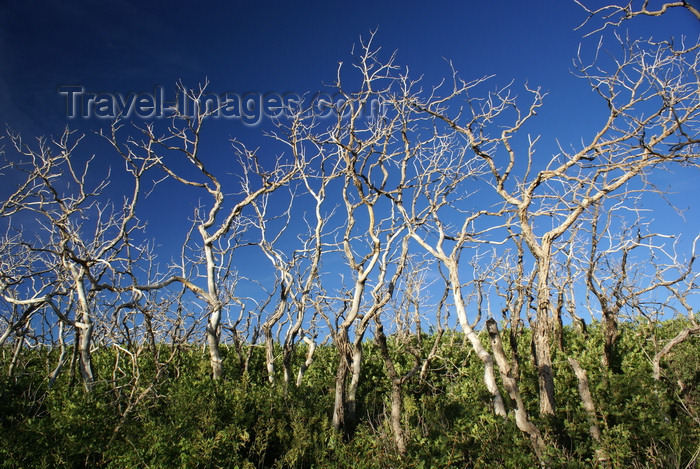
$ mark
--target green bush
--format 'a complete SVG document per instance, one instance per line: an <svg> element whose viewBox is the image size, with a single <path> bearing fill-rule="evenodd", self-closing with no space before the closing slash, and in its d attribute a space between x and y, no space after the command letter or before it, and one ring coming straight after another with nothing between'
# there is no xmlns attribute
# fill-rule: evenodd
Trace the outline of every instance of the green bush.
<svg viewBox="0 0 700 469"><path fill-rule="evenodd" d="M245 374L231 354L225 377L216 383L209 378L208 357L199 348L185 349L163 370L148 353L142 353L136 377L128 361L114 348L97 351L93 357L97 379L89 394L80 383L79 374L72 379L69 363L54 387L48 390L46 377L58 358L52 350L24 350L14 376L0 375L0 467L238 467L243 468L412 467L535 467L538 463L528 438L517 428L512 412L506 421L492 414L491 397L483 383L483 366L458 333L447 333L425 382L410 378L403 386L403 421L410 447L405 455L396 452L388 419L390 387L381 357L372 342L365 345L365 359L358 399L358 425L350 439L334 432L331 423L337 354L332 346L320 346L301 387L279 381L273 387L267 380L262 349L254 349L250 369ZM587 338L567 327L565 331L566 352L554 351L557 416L551 419L538 418L537 375L529 357L529 331L520 336L521 372L520 391L533 421L551 445L546 457L551 467L590 467L596 464L596 451L605 451L612 467L686 467L700 447L698 408L700 401L700 340L692 337L662 360L663 379L653 380L650 357L685 325L672 320L656 328L623 323L618 346L623 373L611 373L601 365L602 331L599 324L590 325ZM600 442L591 440L588 418L578 394L576 378L565 358L574 356L587 372L602 435ZM413 367L413 359L390 337L389 345L400 373ZM302 347L295 356L295 370L306 353ZM2 370L7 370L10 353L2 353Z"/></svg>

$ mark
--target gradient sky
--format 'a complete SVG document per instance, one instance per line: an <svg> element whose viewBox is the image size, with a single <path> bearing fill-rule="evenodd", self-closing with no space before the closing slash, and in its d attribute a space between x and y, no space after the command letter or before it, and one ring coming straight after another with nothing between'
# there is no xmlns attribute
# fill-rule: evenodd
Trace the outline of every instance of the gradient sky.
<svg viewBox="0 0 700 469"><path fill-rule="evenodd" d="M585 39L576 28L587 16L573 0L509 1L397 1L218 2L72 1L0 0L0 121L27 136L58 135L66 125L85 132L106 128L109 121L70 119L66 116L66 98L58 93L60 86L83 86L87 91L116 93L149 92L159 85L173 93L178 79L192 88L207 77L212 93L316 92L334 80L338 62L352 62L351 50L361 37L377 29L375 44L381 46L386 58L397 50L397 63L409 68L414 77L423 76L426 86L450 77L449 59L466 80L493 74L492 87L512 82L519 91L525 83L549 92L536 124L543 137L538 152L544 159L556 151L556 142L573 145L596 128L601 104L582 81L572 75L572 60L580 46L590 57L598 37ZM688 211L685 221L676 218L664 227L692 239L700 230L700 188L694 172L665 175L662 180L673 193L671 200ZM699 37L700 24L685 11L672 11L660 18L641 18L624 25L632 37ZM262 126L250 128L237 120L212 121L206 145L213 158L229 149L228 139L236 137L254 147L268 144L260 135ZM151 235L161 238L177 224L173 219L181 209L172 203L162 211L150 213ZM96 143L93 151L99 154L104 148ZM603 2L590 0L590 7L600 6ZM184 228L188 214L180 217ZM668 209L655 205L659 213Z"/></svg>
<svg viewBox="0 0 700 469"><path fill-rule="evenodd" d="M122 92L148 91L158 84L171 90L178 79L193 87L207 76L211 82L211 89L220 92L312 91L333 80L338 61L348 61L353 44L374 29L378 29L377 42L388 53L398 50L398 63L409 67L416 76L424 75L429 84L450 74L445 59L451 60L466 79L495 74L499 84L528 82L550 92L548 112L563 118L562 126L574 127L584 121L586 101L585 89L568 71L583 35L574 29L586 15L572 0L451 2L440 1L360 2L217 2L205 0L196 2L74 1L3 0L0 6L0 119L18 129L50 134L66 124L64 99L56 93L59 85L81 85L90 91ZM700 30L696 21L682 10L658 19L643 19L628 23L634 33L665 39L671 35L696 35ZM578 86L578 92L571 90L572 83ZM594 38L582 43L592 45ZM230 132L239 130L232 124Z"/></svg>
<svg viewBox="0 0 700 469"><path fill-rule="evenodd" d="M568 65L582 35L571 30L586 16L572 1L517 2L212 2L61 2L5 1L0 8L0 44L2 67L0 74L1 121L10 121L14 127L44 131L62 128L63 100L57 93L58 85L83 85L87 90L116 92L147 91L157 84L171 88L178 79L192 86L208 77L215 91L311 91L333 79L338 61L348 61L353 43L378 27L377 41L388 53L398 49L400 63L409 67L416 74L436 80L450 73L444 60L449 58L466 77L496 74L504 84L512 79L527 80L553 92L553 101L567 98Z"/></svg>

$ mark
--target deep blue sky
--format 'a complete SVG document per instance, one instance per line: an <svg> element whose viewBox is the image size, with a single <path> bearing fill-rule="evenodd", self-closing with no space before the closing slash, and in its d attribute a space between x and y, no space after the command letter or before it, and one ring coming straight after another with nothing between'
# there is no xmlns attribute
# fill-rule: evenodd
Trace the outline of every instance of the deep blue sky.
<svg viewBox="0 0 700 469"><path fill-rule="evenodd" d="M359 36L379 27L378 42L388 51L399 50L399 61L418 73L442 78L448 71L443 58L451 59L466 76L477 76L496 73L505 81L518 76L552 89L557 86L580 37L571 30L583 16L574 3L558 0L523 8L524 2L250 2L78 2L24 1L4 2L0 10L2 65L0 87L1 119L21 128L51 129L61 115L63 101L56 91L59 84L80 84L92 91L148 91L155 85L172 86L179 78L191 86L208 76L215 91L306 91L318 89L320 82L333 80L337 61L348 60L350 49Z"/></svg>
<svg viewBox="0 0 700 469"><path fill-rule="evenodd" d="M87 91L119 93L148 92L158 85L172 91L178 79L191 87L208 77L214 93L279 92L313 93L334 80L338 62L350 62L352 45L372 30L379 29L375 41L387 55L398 50L397 63L409 67L413 76L423 76L427 86L451 75L445 59L450 59L463 78L471 79L494 74L493 87L514 81L517 90L526 82L549 93L536 123L543 136L538 154L547 159L555 149L556 138L565 145L576 142L598 125L595 116L602 102L595 99L585 83L571 75L571 60L581 43L584 51L591 51L598 38L582 39L583 31L573 30L587 15L571 0L509 1L293 2L211 1L183 2L0 0L0 121L29 136L59 133L67 124L84 132L107 126L108 121L67 119L65 98L57 92L61 85L83 86ZM625 25L632 37L652 36L658 39L686 35L694 39L700 32L700 25L686 11L673 11L661 18L635 20ZM700 196L694 173L668 175L668 187L680 194L672 199L691 211L685 222L665 226L692 239L700 229L700 216L696 202ZM250 128L235 120L214 121L208 143L213 159L227 151L228 139L235 136L253 146L265 145L258 128ZM160 215L153 212L153 235L158 236L158 216L173 223L178 204L172 204ZM591 0L590 6L599 6L602 2Z"/></svg>
<svg viewBox="0 0 700 469"><path fill-rule="evenodd" d="M65 99L57 94L58 85L82 85L89 91L121 92L148 91L158 84L170 89L179 78L191 87L208 76L213 91L260 92L312 91L333 80L338 61L349 61L351 46L373 29L379 28L377 41L387 53L398 49L398 62L409 67L415 75L425 75L431 83L449 74L444 58L451 60L466 79L495 74L499 83L527 81L550 92L551 112L567 117L564 124L576 124L582 113L571 112L571 106L583 106L581 92L571 94L569 66L582 34L572 30L586 15L573 1L429 2L239 2L34 1L3 1L0 5L0 119L19 129L48 134L64 127ZM659 20L630 23L639 33L649 26L649 34L690 34L700 29L690 15L680 12Z"/></svg>

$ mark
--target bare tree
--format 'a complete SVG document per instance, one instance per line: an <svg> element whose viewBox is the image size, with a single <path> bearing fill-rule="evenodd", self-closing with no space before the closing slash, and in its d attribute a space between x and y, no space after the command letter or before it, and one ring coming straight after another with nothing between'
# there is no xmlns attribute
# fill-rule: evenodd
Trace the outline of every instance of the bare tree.
<svg viewBox="0 0 700 469"><path fill-rule="evenodd" d="M291 203L279 217L282 219L277 230L273 233L271 226L277 217L268 215L269 193L251 203L257 217L253 222L260 234L260 238L256 243L273 266L276 278L275 287L271 294L279 298L273 305L273 312L262 322L262 331L264 336L266 353L266 364L269 382L275 384L274 351L275 338L272 330L288 312L289 305L292 301L293 291L293 277L292 272L299 257L293 254L290 259L287 259L283 250L274 246L289 225L292 214L291 202L294 198L292 194L288 199ZM289 382L290 378L285 367L285 382Z"/></svg>
<svg viewBox="0 0 700 469"><path fill-rule="evenodd" d="M275 383L274 349L275 341L281 342L283 378L285 383L293 382L292 363L299 337L307 344L307 356L297 375L296 382L299 386L304 374L312 362L315 349L315 325L320 318L319 313L322 308L319 296L321 262L333 242L326 228L335 215L335 207L326 208L328 187L342 175L338 169L341 163L334 154L324 151L309 136L315 125L304 122L299 113L286 130L285 134L273 133L273 137L295 148L306 161L305 170L299 172L299 183L287 197L289 205L286 210L278 210L276 215L268 215L268 197L263 197L252 203L256 214L254 225L260 233L260 238L256 243L273 266L276 278L275 289L270 292L273 311L264 320L261 327L265 341L268 381ZM309 220L305 201L312 203L313 217ZM291 234L296 234L297 249L292 249ZM293 219L303 218L304 223L294 224ZM276 339L272 331L275 326L279 330ZM292 201L301 208L293 211ZM294 231L305 225L306 231ZM275 225L274 232L271 225Z"/></svg>
<svg viewBox="0 0 700 469"><path fill-rule="evenodd" d="M339 193L342 197L345 218L335 225L328 225L329 233L338 230L338 239L333 247L328 244L326 262L340 262L338 254L342 252L342 261L350 270L350 278L340 287L321 287L322 290L339 291L337 296L327 299L338 306L337 311L330 315L319 311L329 327L340 359L336 377L333 424L336 429L351 432L355 420L357 393L362 365L364 336L373 319L392 296L388 275L389 264L394 264L394 243L401 237L402 225L393 217L392 204L373 187L384 187L390 182L392 165L391 156L382 150L393 141L396 119L371 113L371 104L383 96L392 85L391 74L394 68L391 60L385 63L380 63L370 41L363 44L354 68L361 76L359 91L349 92L344 89L342 78L343 68L339 67L335 87L343 98L338 105L329 104L333 122L325 129L318 129L316 116L308 116L304 122L305 141L319 154L321 189L313 190L307 187L316 201L317 210L325 195L327 181L336 180ZM318 229L323 228L317 215L311 270L318 268L318 256L322 255ZM368 285L373 285L371 292L367 292ZM301 291L307 291L310 282Z"/></svg>
<svg viewBox="0 0 700 469"><path fill-rule="evenodd" d="M495 378L493 358L484 347L466 313L459 270L459 256L464 249L485 239L486 233L495 227L474 230L476 221L491 215L496 219L500 211L473 210L469 197L458 190L481 171L483 164L454 138L455 130L443 125L425 107L434 106L441 111L444 101L434 93L426 99L420 97L417 84L406 75L397 73L392 58L381 62L370 41L362 43L356 67L361 77L360 92L348 93L343 90L340 68L336 86L344 98L337 111L338 120L329 131L314 140L338 153L338 159L344 162L344 179L343 194L348 222L342 244L343 251L350 268L356 272L354 285L343 310L343 319L334 335L337 344L343 349L349 329L358 317L366 282L385 249L380 240L381 224L388 226L389 219L380 220L377 209L381 197L389 202L387 209L400 215L411 237L446 267L459 320L470 342L485 366L485 382L494 399L494 409L500 415L505 416L506 412ZM347 366L358 373L361 356L361 342L368 313L364 313L355 332L355 345ZM336 383L336 428L342 426L343 417L344 385L347 371L341 363ZM355 252L360 239L353 235L358 220L363 220L362 237L368 237L365 252ZM373 99L381 104L377 114L366 120L362 112ZM350 381L348 408L352 409L354 380ZM451 227L453 214L462 219L458 228ZM477 86L482 80L464 86L464 90ZM390 232L395 233L399 228L393 225Z"/></svg>
<svg viewBox="0 0 700 469"><path fill-rule="evenodd" d="M3 329L0 335L0 347L14 334L26 327L31 321L33 316L45 307L42 293L50 288L50 280L38 276L36 269L43 258L22 241L22 237L20 233L9 234L0 239L0 257L1 271L0 298L5 304L2 309L4 313L0 319L3 325ZM28 297L28 301L21 300Z"/></svg>
<svg viewBox="0 0 700 469"><path fill-rule="evenodd" d="M688 263L681 262L675 252L669 253L663 242L675 236L658 233L650 233L642 220L634 220L630 227L613 226L614 209L603 215L602 207L596 206L591 219L590 250L586 273L586 286L597 300L603 321L604 335L604 353L601 360L603 365L614 373L622 373L621 365L617 351L618 327L621 313L626 309L634 308L649 295L664 295L664 291L680 292L675 287L686 282L692 276L694 257L694 248ZM662 304L670 305L675 297L679 300L681 295L674 295ZM625 204L626 212L631 208Z"/></svg>
<svg viewBox="0 0 700 469"><path fill-rule="evenodd" d="M534 450L539 459L543 460L545 451L547 446L543 437L539 430L532 422L528 414L518 386L518 378L514 373L514 369L510 366L509 361L504 350L496 321L492 317L485 323L491 339L491 343L494 356L498 365L502 380L507 391L511 398L515 403L515 418L518 428L529 436Z"/></svg>
<svg viewBox="0 0 700 469"><path fill-rule="evenodd" d="M505 406L496 382L493 357L482 344L475 329L481 318L470 321L467 315L462 289L464 283L460 271L460 258L464 250L481 242L489 242L486 236L488 231L498 227L490 227L483 230L475 227L480 218L490 216L496 217L500 213L483 210L466 211L460 207L466 197L457 190L469 179L479 174L480 168L468 155L465 148L457 146L451 137L437 134L431 136L429 140L416 142L413 148L409 146L408 136L405 132L403 137L406 144L405 157L401 165L415 164L414 180L404 179L395 195L390 195L409 227L411 237L445 267L458 320L473 349L484 364L484 381L493 398L494 411L499 415L506 417ZM455 227L451 224L455 222L461 223Z"/></svg>
<svg viewBox="0 0 700 469"><path fill-rule="evenodd" d="M599 32L610 26L615 27L619 26L625 21L638 16L644 16L657 17L662 15L671 9L675 9L684 8L698 20L700 21L700 10L696 7L686 0L662 3L655 9L649 7L650 0L642 0L638 2L632 0L623 5L611 4L595 9L590 9L582 2L578 0L573 0L589 14L588 18L576 29L580 29L587 25L592 19L602 19L605 23L585 35L589 36Z"/></svg>
<svg viewBox="0 0 700 469"><path fill-rule="evenodd" d="M390 285L397 290L383 317L375 314L375 337L391 386L390 403L390 423L395 444L399 454L406 454L408 447L408 441L402 420L403 410L403 388L405 383L421 372L427 373L430 361L434 359L442 336L442 327L440 314L437 315L437 325L438 331L435 335L433 343L426 355L421 349L423 331L421 327L421 306L429 307L425 290L430 286L426 279L426 266L416 260L415 255L405 260L407 266L396 272ZM397 358L406 354L410 355L414 365L402 372ZM395 329L391 339L392 348L384 330L383 321L387 322ZM402 257L409 254L409 236L404 236L402 244Z"/></svg>
<svg viewBox="0 0 700 469"><path fill-rule="evenodd" d="M578 382L578 391L581 401L586 413L589 424L589 432L594 442L598 447L595 451L599 463L606 464L609 460L609 456L604 448L600 447L601 437L601 431L598 422L598 418L594 401L592 397L586 371L575 358L569 356L568 361L574 372Z"/></svg>
<svg viewBox="0 0 700 469"><path fill-rule="evenodd" d="M325 237L332 233L326 233L327 220L333 217L335 209L324 211L328 187L340 174L337 166L339 162L320 150L313 171L309 170L300 174L307 193L313 198L313 220L308 222L308 235L301 235L302 247L297 253L308 261L298 264L296 279L298 294L294 301L295 316L285 335L283 346L283 360L285 381L289 380L291 373L291 361L297 336L302 334L307 347L306 357L298 371L296 385L300 386L305 372L312 363L316 344L315 339L318 333L314 329L321 316L322 304L322 296L319 291L321 261L326 245ZM311 318L307 314L308 309L311 313Z"/></svg>
<svg viewBox="0 0 700 469"><path fill-rule="evenodd" d="M348 221L342 243L344 254L349 267L355 272L353 280L350 284L350 290L345 293L344 306L344 316L335 329L333 336L334 342L339 351L340 359L336 380L333 424L335 428L350 431L355 423L357 394L363 358L363 342L365 333L374 319L391 298L396 278L401 272L402 267L400 263L396 268L395 274L391 279L387 279L388 265L392 261L393 245L403 230L397 226L391 213L387 218L379 219L375 204L380 196L375 193L367 197L363 195L364 189L357 187L360 199L357 203L352 202L348 190L351 186L352 177L347 175L344 193L346 205ZM360 216L357 209L365 209L369 220L369 229L365 235L356 236L353 229L355 222ZM371 274L376 267L377 275L369 302L364 299L366 286ZM358 250L365 245L368 249L364 253ZM365 244L366 237L370 238Z"/></svg>
<svg viewBox="0 0 700 469"><path fill-rule="evenodd" d="M534 117L544 98L540 90L525 88L531 95L530 103L522 112L517 100L508 88L492 93L487 100L467 99L470 115L450 114L443 102L466 95L467 83L456 87L453 93L438 104L415 105L421 110L442 120L466 139L466 145L487 165L490 185L518 217L520 234L537 264L535 341L536 359L540 381L540 412L553 415L555 407L554 388L550 350L551 286L549 282L554 243L578 222L582 214L614 192L638 180L644 181L653 168L675 164L695 164L698 142L695 138L700 100L697 95L698 80L693 72L698 66L698 47L676 49L672 43L630 42L619 39L625 55L605 64L598 52L592 63L586 64L580 57L578 63L579 72L608 107L609 112L603 124L593 137L578 149L567 151L563 149L540 169L533 159L537 139L529 139L523 157L514 142L518 132ZM492 122L501 122L501 130L492 131ZM543 228L543 219L549 220L550 228ZM506 124L510 112L511 124Z"/></svg>
<svg viewBox="0 0 700 469"><path fill-rule="evenodd" d="M89 179L92 175L90 168L93 158L85 159L80 156L77 148L81 138L67 129L60 137L50 143L40 138L36 149L25 145L18 134L9 134L15 150L23 158L14 167L28 176L21 188L21 197L17 192L4 203L5 214L26 217L33 225L35 236L28 236L32 231L22 232L21 245L37 257L32 263L32 272L24 277L28 284L41 287L33 290L24 289L23 294L30 293L30 298L20 299L4 290L4 300L17 305L28 305L30 309L48 305L61 321L75 328L80 369L86 388L90 389L95 378L91 358L96 315L95 307L99 294L118 294L124 280L121 267L128 263L129 238L142 227L136 216L136 206L141 194L143 175L157 163L150 157L141 158L122 154L126 172L120 176L130 178L131 192L126 194L122 205L117 208L102 195L110 180L108 176L93 183ZM69 304L75 307L74 319L57 308L52 297L71 296Z"/></svg>
<svg viewBox="0 0 700 469"><path fill-rule="evenodd" d="M180 84L179 90L194 106L193 116L174 109L171 127L162 135L151 124L142 129L145 139L138 141L131 139L122 151L131 155L137 147L150 158L156 159L160 167L169 177L185 186L194 188L208 195L209 204L196 211L194 222L202 244L196 248L201 253L206 287L198 286L194 280L186 277L185 266L180 266L180 273L159 284L138 286L139 290L149 290L166 286L173 282L180 282L207 304L207 315L206 338L209 351L213 379L218 379L222 376L223 368L219 344L220 340L222 315L227 303L232 298L224 298L222 288L221 267L230 263L230 257L237 246L235 237L247 229L249 222L243 212L253 201L286 185L294 178L301 167L301 162L292 147L292 154L287 164L280 158L272 168L264 168L255 151L249 150L237 142L233 142L233 149L238 156L239 168L239 178L234 202L227 198L223 183L210 169L201 152L201 132L206 119L219 110L210 108L206 100L206 84L196 89L187 89ZM187 172L169 159L179 156L189 168ZM117 148L122 148L114 132L111 141Z"/></svg>

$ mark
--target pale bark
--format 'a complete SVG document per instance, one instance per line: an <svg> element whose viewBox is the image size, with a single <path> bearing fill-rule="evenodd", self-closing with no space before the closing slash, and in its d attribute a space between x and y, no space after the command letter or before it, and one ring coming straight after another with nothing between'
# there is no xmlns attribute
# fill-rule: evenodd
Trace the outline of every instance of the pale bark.
<svg viewBox="0 0 700 469"><path fill-rule="evenodd" d="M274 353L274 339L272 331L273 326L282 318L287 309L287 300L290 286L284 283L280 286L281 290L279 303L277 304L273 313L264 323L262 328L265 341L266 359L266 366L268 377L268 381L273 385L276 380L275 376ZM289 371L287 366L284 366L284 383L289 382Z"/></svg>
<svg viewBox="0 0 700 469"><path fill-rule="evenodd" d="M58 324L59 329L58 333L59 337L60 350L60 354L56 365L52 372L49 374L48 387L50 389L53 387L66 361L66 355L67 355L64 337L64 323L60 320Z"/></svg>
<svg viewBox="0 0 700 469"><path fill-rule="evenodd" d="M219 296L219 288L217 276L217 265L214 252L213 241L209 239L206 229L207 222L199 225L199 231L204 243L204 251L206 264L207 292L207 296L210 309L206 329L206 337L210 358L210 362L212 370L212 378L215 380L221 379L223 372L223 368L219 344L221 315L222 313L222 305Z"/></svg>
<svg viewBox="0 0 700 469"><path fill-rule="evenodd" d="M539 460L543 461L547 445L538 428L531 422L520 394L518 382L519 378L511 367L504 350L498 329L496 321L490 318L486 323L491 340L492 349L498 366L503 383L511 398L516 403L515 416L516 424L520 430L528 435L534 450Z"/></svg>
<svg viewBox="0 0 700 469"><path fill-rule="evenodd" d="M403 379L399 376L389 355L385 337L382 336L377 338L380 343L380 349L391 384L391 389L390 400L391 404L390 419L393 436L398 453L402 455L406 453L407 449L407 443L404 429L402 424L403 402L402 389Z"/></svg>
<svg viewBox="0 0 700 469"><path fill-rule="evenodd" d="M576 62L579 71L609 110L597 133L570 152L563 150L548 161L536 163L534 155L537 138L530 138L528 147L519 152L520 145L513 144L514 137L536 115L545 95L540 89L525 88L531 95L529 107L521 109L519 99L509 89L492 92L488 100L468 99L467 112L450 114L448 102L466 95L474 83L456 82L452 93L435 104L415 102L414 108L440 120L464 138L475 156L483 162L488 175L480 175L504 202L504 209L517 215L519 232L538 267L534 331L535 359L538 367L541 414L552 415L555 411L553 365L550 352L552 331L550 304L551 288L549 280L553 244L580 222L582 215L614 194L622 198L632 182L646 182L645 176L656 166L696 164L697 152L696 125L700 104L697 98L697 77L694 72L698 62L698 46L675 48L670 42L628 41L617 36L625 55L610 65L597 63L602 51L597 49L593 63L586 63L579 57ZM408 215L407 219L426 223L427 218L416 217L428 210L434 217L444 200L435 199L430 208ZM506 117L515 108L511 124L494 127L493 122ZM663 88L647 84L663 82ZM643 107L649 110L642 115L637 111ZM453 235L452 240L459 242L461 238ZM553 226L542 233L543 226Z"/></svg>
<svg viewBox="0 0 700 469"><path fill-rule="evenodd" d="M40 299L35 302L25 305L27 306L19 317L14 322L9 324L5 331L0 336L0 349L13 332L15 332L22 329L29 321L34 313L45 305L43 300ZM17 303L10 301L13 306L19 306ZM12 298L6 296L4 300L12 300ZM0 289L0 295L3 293Z"/></svg>
<svg viewBox="0 0 700 469"><path fill-rule="evenodd" d="M24 334L19 334L15 340L13 353L12 358L8 367L8 377L12 378L14 375L14 371L17 365L23 346L25 338L24 339Z"/></svg>
<svg viewBox="0 0 700 469"><path fill-rule="evenodd" d="M663 357L671 353L672 349L694 335L700 335L700 326L696 326L683 329L677 335L667 342L665 346L657 352L653 359L653 378L660 381L661 375L661 368L660 364Z"/></svg>
<svg viewBox="0 0 700 469"><path fill-rule="evenodd" d="M91 356L94 334L111 334L100 327L99 316L93 313L99 292L106 292L108 304L127 289L123 283L130 281L129 256L138 257L143 247L134 234L142 227L136 216L136 207L142 191L141 180L146 172L157 164L154 158L137 156L119 151L123 163L122 185L126 187L121 204L115 205L104 197L103 192L109 183L109 176L104 176L92 182L90 167L95 156L84 160L76 150L82 138L76 136L68 129L49 144L46 139L40 138L36 149L24 145L19 134L9 134L15 150L27 160L18 162L17 166L27 177L22 194L15 194L3 204L4 215L22 212L30 215L38 228L37 234L22 240L21 246L31 260L21 277L26 283L25 293L33 292L44 296L30 298L25 314L19 319L26 322L38 307L50 306L60 322L75 328L75 355L85 387L89 392L95 379ZM5 301L16 304L17 298L12 297L18 290L15 284L10 289L3 283L0 287ZM53 299L67 299L68 309L62 313L53 303ZM54 380L60 370L59 365L52 376ZM116 340L108 335L107 340Z"/></svg>
<svg viewBox="0 0 700 469"><path fill-rule="evenodd" d="M333 428L337 431L343 430L347 426L346 407L346 382L349 369L349 365L347 362L347 355L343 353L339 353L340 357L340 362L337 368L335 382L334 404L332 418L332 422Z"/></svg>
<svg viewBox="0 0 700 469"><path fill-rule="evenodd" d="M345 175L342 193L347 215L342 247L347 264L354 273L354 284L351 297L348 304L345 318L334 335L334 340L339 356L333 417L333 425L336 431L343 429L347 435L351 432L355 424L356 398L362 363L362 342L368 323L372 316L369 312L359 319L368 278L379 262L382 251L387 252L388 246L383 246L378 236L382 229L380 220L376 218L375 205L380 194L374 193L367 194L357 167L360 157L356 152L350 151L342 143L337 142L340 160L344 166ZM370 248L367 253L357 257L353 245L357 240L354 234L355 223L358 216L356 212L359 207L365 207L367 219L367 229L359 236L368 238ZM350 331L354 325L355 341L350 341L349 337ZM355 141L355 136L351 135L351 147L360 144ZM350 373L350 383L345 382ZM360 201L354 202L355 197Z"/></svg>
<svg viewBox="0 0 700 469"><path fill-rule="evenodd" d="M350 382L347 390L346 405L347 409L346 416L346 424L350 429L354 428L357 418L357 393L360 382L360 376L362 368L364 352L362 342L364 335L364 331L357 333L359 338L355 340L352 349L350 368Z"/></svg>
<svg viewBox="0 0 700 469"><path fill-rule="evenodd" d="M677 285L686 284L686 292L690 291L694 280L692 273L695 260L695 250L700 234L695 238L689 259L685 265L674 255L669 256L664 245L656 245L653 239L668 237L657 233L646 233L642 231L642 220L637 221L629 230L617 235L620 240L606 240L610 246L603 251L599 247L605 236L612 237L609 233L611 222L609 212L603 228L598 227L601 208L596 206L591 224L591 247L586 278L586 286L598 300L603 320L604 351L601 361L606 368L617 374L622 372L617 343L619 335L618 326L618 317L623 307L633 305L646 294L666 290L671 293L670 302L674 296L687 310L692 321L692 310L686 302L685 295L677 289ZM638 249L651 251L653 255L650 261L632 262L633 252ZM647 281L643 282L640 273L647 271L651 272ZM664 255L669 259L666 263L662 261ZM620 260L617 262L610 262L610 258Z"/></svg>
<svg viewBox="0 0 700 469"><path fill-rule="evenodd" d="M359 383L359 371L357 377L352 376L353 370L360 370L362 361L361 338L359 351L354 350L353 344L349 339L349 329L354 322L359 312L361 298L364 291L366 277L370 270L366 270L356 281L353 298L345 319L339 328L334 339L339 356L339 362L336 376L334 408L333 413L333 426L337 432L341 430L349 432L354 422L354 416L357 381ZM349 402L351 398L347 388L348 384L347 380L348 374L356 381L355 390L352 394L352 409Z"/></svg>
<svg viewBox="0 0 700 469"><path fill-rule="evenodd" d="M533 325L533 339L535 351L535 362L538 374L539 398L541 415L555 415L555 390L550 345L551 328L549 311L550 307L550 293L548 279L549 263L540 259L541 264L538 272L536 321Z"/></svg>
<svg viewBox="0 0 700 469"><path fill-rule="evenodd" d="M304 337L303 339L306 343L308 347L305 361L299 369L296 382L297 387L301 386L304 375L309 367L310 367L314 360L314 353L316 349L316 344L314 340L308 337Z"/></svg>
<svg viewBox="0 0 700 469"><path fill-rule="evenodd" d="M391 424L398 453L404 455L407 451L407 444L404 430L403 429L401 421L402 415L402 393L400 384L393 380L392 379L391 394Z"/></svg>
<svg viewBox="0 0 700 469"><path fill-rule="evenodd" d="M159 166L169 177L185 186L194 187L208 194L210 201L209 210L197 210L195 222L201 238L207 287L203 289L185 278L184 259L181 276L173 276L164 283L179 281L206 303L208 310L206 334L213 380L222 378L223 368L219 346L222 316L226 304L230 299L220 291L222 279L216 274L221 271L228 275L228 270L236 245L225 246L226 236L237 228L243 216L243 212L261 198L285 186L296 177L303 165L292 142L292 161L287 164L279 162L272 168L263 168L254 152L235 142L234 149L239 155L242 177L236 191L241 197L226 213L224 207L228 197L220 180L209 168L200 155L201 133L204 121L219 109L198 109L193 116L182 114L179 109L174 111L173 126L164 136L156 134L152 125L141 128L146 140L138 145L148 156L158 162ZM189 173L166 164L159 151L180 153L190 165ZM207 82L198 89L187 89L180 85L179 90L193 102L199 103L206 94ZM115 130L110 141L116 147L120 149ZM189 233L185 243L190 241Z"/></svg>
<svg viewBox="0 0 700 469"><path fill-rule="evenodd" d="M497 385L495 374L493 358L483 346L479 337L471 326L467 318L461 291L457 264L449 261L446 264L449 271L449 275L455 307L461 327L475 352L484 365L484 381L488 390L492 397L492 403L494 411L496 414L505 418L507 414L503 400Z"/></svg>
<svg viewBox="0 0 700 469"><path fill-rule="evenodd" d="M84 285L84 274L82 268L73 267L71 268L74 278L74 286L76 294L78 298L78 308L80 319L80 323L76 323L79 340L78 345L80 359L79 363L80 371L87 391L91 391L94 379L91 357L92 334L94 327L92 320L91 307L87 298Z"/></svg>
<svg viewBox="0 0 700 469"><path fill-rule="evenodd" d="M688 0L665 2L659 5L658 2L654 2L657 9L649 9L649 0L644 0L638 8L633 7L633 1L626 1L623 5L609 4L594 10L587 7L582 0L573 0L589 14L588 18L580 25L576 29L582 28L594 18L600 18L604 21L602 25L587 33L584 37L590 36L600 32L609 27L619 27L623 22L638 16L658 17L663 15L671 9L684 8L696 19L700 21L700 10Z"/></svg>
<svg viewBox="0 0 700 469"><path fill-rule="evenodd" d="M397 450L400 455L406 454L408 447L407 437L402 424L403 402L402 387L405 381L411 377L421 369L421 364L417 357L414 367L407 374L400 376L395 367L394 362L390 355L386 337L381 322L377 316L375 321L376 325L375 339L379 347L379 350L385 365L385 368L391 384L390 403L391 401L390 422L393 436ZM426 359L424 363L429 362Z"/></svg>
<svg viewBox="0 0 700 469"><path fill-rule="evenodd" d="M586 371L580 365L576 359L569 357L568 361L574 371L578 381L578 391L584 408L586 412L589 425L589 432L596 444L600 445L601 436L601 432L597 422L598 420L593 399L591 394ZM602 447L596 448L596 455L597 459L601 464L605 464L610 459L606 452Z"/></svg>

